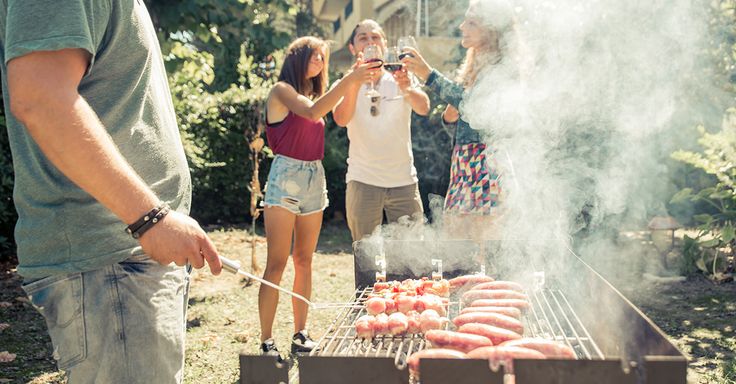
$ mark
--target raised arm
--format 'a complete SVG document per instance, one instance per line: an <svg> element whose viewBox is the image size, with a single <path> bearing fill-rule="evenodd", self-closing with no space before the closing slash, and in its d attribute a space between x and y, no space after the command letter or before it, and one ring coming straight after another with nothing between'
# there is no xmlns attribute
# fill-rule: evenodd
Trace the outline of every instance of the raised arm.
<svg viewBox="0 0 736 384"><path fill-rule="evenodd" d="M369 79L369 72L371 68L380 67L381 63L373 63L361 64L355 68L347 75L335 86L330 89L318 99L314 101L305 96L300 94L291 86L284 82L280 82L275 85L272 93L279 101L291 111L296 114L311 120L317 120L325 115L351 90Z"/></svg>
<svg viewBox="0 0 736 384"><path fill-rule="evenodd" d="M409 70L425 81L425 86L430 93L434 94L442 101L458 108L462 100L464 89L461 85L452 81L430 66L417 50L410 48L406 48L411 54L404 57L402 60Z"/></svg>
<svg viewBox="0 0 736 384"><path fill-rule="evenodd" d="M428 96L422 89L415 87L411 87L411 81L405 68L401 68L403 70L392 73L399 87L403 93L405 99L411 106L413 111L418 114L424 116L428 115L430 110L430 101Z"/></svg>
<svg viewBox="0 0 736 384"><path fill-rule="evenodd" d="M65 49L56 51L38 51L9 60L7 74L11 112L25 127L44 154L63 174L120 218L122 232L126 224L133 223L159 203L159 199L130 166L120 153L96 114L78 92L78 88L90 61L90 53L80 49ZM221 265L216 248L196 221L181 213L171 212L159 223L146 232L140 239L140 244L146 253L161 264L175 263L182 266L188 262L200 269L206 259L214 275L220 273Z"/></svg>
<svg viewBox="0 0 736 384"><path fill-rule="evenodd" d="M358 95L361 87L361 83L358 83L349 88L342 99L337 104L333 110L333 117L337 126L345 127L351 120L354 114Z"/></svg>

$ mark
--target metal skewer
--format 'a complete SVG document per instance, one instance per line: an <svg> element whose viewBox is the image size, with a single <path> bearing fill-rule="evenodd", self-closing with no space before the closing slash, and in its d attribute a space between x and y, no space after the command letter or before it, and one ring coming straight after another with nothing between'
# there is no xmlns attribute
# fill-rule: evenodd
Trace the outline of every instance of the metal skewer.
<svg viewBox="0 0 736 384"><path fill-rule="evenodd" d="M219 256L223 265L223 270L227 271L234 274L240 274L287 294L292 296L306 303L312 309L327 309L353 307L362 307L361 305L340 303L313 303L305 297L285 288L254 275L241 269L241 265L239 261L232 260L223 256Z"/></svg>

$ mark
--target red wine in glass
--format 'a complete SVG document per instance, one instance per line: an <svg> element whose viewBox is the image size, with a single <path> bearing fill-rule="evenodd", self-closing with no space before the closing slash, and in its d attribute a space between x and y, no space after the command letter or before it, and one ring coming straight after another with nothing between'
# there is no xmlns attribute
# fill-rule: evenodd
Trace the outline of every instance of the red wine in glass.
<svg viewBox="0 0 736 384"><path fill-rule="evenodd" d="M365 60L365 63L373 63L378 62L383 64L383 54L378 46L374 45L367 45L363 50L363 56ZM380 93L376 90L373 82L369 82L368 89L366 96L371 98L376 97L380 97Z"/></svg>
<svg viewBox="0 0 736 384"><path fill-rule="evenodd" d="M400 63L384 63L383 66L387 71L392 72L397 72L401 70L403 65L403 64L399 62Z"/></svg>
<svg viewBox="0 0 736 384"><path fill-rule="evenodd" d="M414 57L414 55L408 52L401 52L403 53L399 54L399 58L400 60L406 57Z"/></svg>

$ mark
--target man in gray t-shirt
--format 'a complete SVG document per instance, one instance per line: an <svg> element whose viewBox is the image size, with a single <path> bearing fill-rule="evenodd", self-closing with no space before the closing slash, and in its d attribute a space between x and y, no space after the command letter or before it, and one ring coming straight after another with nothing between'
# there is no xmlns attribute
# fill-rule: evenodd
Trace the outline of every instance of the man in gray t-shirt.
<svg viewBox="0 0 736 384"><path fill-rule="evenodd" d="M3 93L15 175L14 201L19 215L15 236L18 246L19 272L25 279L24 289L46 320L60 369L67 371L70 382L181 382L183 375L183 348L187 285L186 263L200 269L207 262L215 275L222 268L215 248L201 227L188 216L191 197L191 181L176 122L156 33L142 0L30 0L0 0L0 47Z"/></svg>

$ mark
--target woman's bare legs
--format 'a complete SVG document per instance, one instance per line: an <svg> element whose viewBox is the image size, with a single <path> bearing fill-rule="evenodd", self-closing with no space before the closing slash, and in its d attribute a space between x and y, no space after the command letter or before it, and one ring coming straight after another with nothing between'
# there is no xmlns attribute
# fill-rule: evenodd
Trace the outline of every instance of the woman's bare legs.
<svg viewBox="0 0 736 384"><path fill-rule="evenodd" d="M317 245L322 223L323 214L320 210L320 212L304 216L299 216L296 218L293 257L295 272L293 291L308 298L311 298L312 284L312 258ZM305 329L308 312L308 305L302 301L292 298L292 304L294 315L294 319L295 333Z"/></svg>
<svg viewBox="0 0 736 384"><path fill-rule="evenodd" d="M281 207L265 207L264 212L264 219L267 241L267 264L262 278L276 284L280 283L290 251L297 215ZM279 295L277 290L262 284L259 290L258 303L262 342L272 337L272 328L278 303Z"/></svg>

